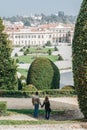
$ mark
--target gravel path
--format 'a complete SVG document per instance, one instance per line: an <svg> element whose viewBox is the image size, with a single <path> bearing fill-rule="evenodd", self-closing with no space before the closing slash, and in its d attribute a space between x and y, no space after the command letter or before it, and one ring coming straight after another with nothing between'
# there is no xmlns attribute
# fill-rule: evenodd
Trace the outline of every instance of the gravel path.
<svg viewBox="0 0 87 130"><path fill-rule="evenodd" d="M82 118L83 116L79 109L77 100L76 96L75 98L64 97L60 97L58 98L50 98L51 106L52 110L65 111L65 113L61 115L62 114L57 113L56 115L51 115L51 118L49 119L54 120L62 120L73 119ZM32 103L31 98L0 98L0 101L6 101L7 103L7 108L10 109L33 109L33 107ZM37 119L33 118L33 114L32 116L23 114L13 114L9 116L4 116L0 117L0 120L4 119L5 120L11 119L12 120L35 120ZM39 117L40 120L44 118L40 116ZM41 99L42 104L43 103L43 99ZM41 107L40 109L42 109Z"/></svg>
<svg viewBox="0 0 87 130"><path fill-rule="evenodd" d="M72 119L82 118L83 116L79 109L77 99L76 97L72 98L66 97L60 97L58 98L50 98L51 104L52 111L53 110L64 110L66 111L65 114L61 115L58 113L58 114L53 116L52 114L50 120L52 120L61 121L69 119L69 120ZM14 126L10 125L8 126L0 125L0 130L87 130L87 123L83 124L85 123L75 123L73 124L55 124L39 125L12 125ZM32 109L33 107L31 100L31 98L0 98L0 101L7 101L7 108L10 109ZM13 115L2 117L4 116L0 117L0 120L40 120L44 118L39 116L39 118L38 119L32 118L34 117L30 115L20 114L11 114ZM41 102L43 102L43 99L41 99ZM41 107L40 109L42 109Z"/></svg>
<svg viewBox="0 0 87 130"><path fill-rule="evenodd" d="M13 125L5 126L0 126L0 130L87 130L87 126L86 128L87 124L86 122L86 124L82 123L84 124L79 123L81 124L54 124L50 125L52 124L48 125L21 125L17 126L19 125L11 126Z"/></svg>

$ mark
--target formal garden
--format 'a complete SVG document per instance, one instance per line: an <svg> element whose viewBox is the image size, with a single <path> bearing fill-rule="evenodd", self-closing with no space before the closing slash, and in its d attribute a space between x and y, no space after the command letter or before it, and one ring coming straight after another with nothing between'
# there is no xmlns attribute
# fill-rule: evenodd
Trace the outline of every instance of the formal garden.
<svg viewBox="0 0 87 130"><path fill-rule="evenodd" d="M35 48L28 46L27 48L25 47L21 49L24 55L19 57L18 56L16 53L14 58L11 57L12 48L11 41L8 40L8 35L4 33L4 28L2 19L0 17L0 97L4 99L5 98L16 98L23 99L21 98L30 99L35 92L38 91L40 96L42 99L47 95L51 98L66 97L70 97L78 98L78 102L79 106L80 109L83 114L84 118L78 119L76 119L77 122L86 121L87 121L87 22L86 18L87 14L87 1L83 0L82 4L77 20L75 27L75 31L72 44L72 62L73 68L74 86L69 85L65 86L61 89L59 89L60 83L60 71L58 67L54 64L54 61L59 60L63 60L63 58L59 55L53 57L51 54L55 49L56 52L57 47L51 48L47 48L44 46L42 47L43 49L37 47L36 51ZM6 116L10 114L18 112L19 113L32 115L33 111L32 109L27 110L27 109L22 110L20 109L8 109L7 106L7 102L5 101L0 101L0 116ZM17 76L18 67L17 69L17 63L22 63L32 63L26 73L27 74L26 76L22 75L19 79ZM1 124L26 124L24 123L29 124L29 123L34 124L41 124L48 123L48 121L40 120L39 121L35 123L35 121L28 122L28 121L21 122L8 120L9 121L5 121L1 120ZM52 114L55 115L60 114L66 116L65 110L62 109L62 112L61 110L53 109ZM54 120L55 116L49 123L58 123L58 122ZM40 115L43 115L44 111L40 109ZM67 119L68 120L72 122L76 120L71 120L67 118ZM41 54L38 58L37 54L39 53ZM43 54L47 55L44 58ZM35 55L31 55L32 52ZM55 104L57 103L56 101Z"/></svg>

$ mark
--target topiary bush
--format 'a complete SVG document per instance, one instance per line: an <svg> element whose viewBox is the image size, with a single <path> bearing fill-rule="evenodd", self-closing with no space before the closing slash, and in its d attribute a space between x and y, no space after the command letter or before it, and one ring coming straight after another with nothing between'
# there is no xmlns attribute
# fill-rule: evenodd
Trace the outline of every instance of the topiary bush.
<svg viewBox="0 0 87 130"><path fill-rule="evenodd" d="M74 81L74 85L76 89L78 97L79 105L81 110L84 115L85 118L87 118L87 0L83 0L81 7L80 12L78 16L77 21L75 27L75 31L73 41L72 47L73 51L72 50L73 54L72 52L73 56L73 69Z"/></svg>
<svg viewBox="0 0 87 130"><path fill-rule="evenodd" d="M60 75L59 70L55 64L50 60L46 58L38 57L40 58L36 58L32 63L28 71L27 78L27 84L33 84L38 90L41 89L39 90L46 89L54 89L58 88L57 89L59 88L60 80Z"/></svg>

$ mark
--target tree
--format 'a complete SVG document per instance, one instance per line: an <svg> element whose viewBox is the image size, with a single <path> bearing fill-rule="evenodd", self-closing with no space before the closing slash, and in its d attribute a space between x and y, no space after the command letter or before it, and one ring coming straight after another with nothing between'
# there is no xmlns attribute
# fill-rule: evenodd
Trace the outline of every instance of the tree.
<svg viewBox="0 0 87 130"><path fill-rule="evenodd" d="M55 64L50 60L46 58L42 57L38 57L40 58L36 58L32 63L28 71L27 78L27 85L29 84L33 84L36 88L40 90L45 89L54 89L58 88L57 89L59 88L60 80L60 75L59 70Z"/></svg>
<svg viewBox="0 0 87 130"><path fill-rule="evenodd" d="M11 59L11 51L12 49L11 50L11 46L12 48L11 43L8 39L8 35L4 33L4 28L3 23L1 17L0 19L0 89L5 89L9 90L11 89L13 90L17 88L17 83L16 70L16 66L13 59Z"/></svg>
<svg viewBox="0 0 87 130"><path fill-rule="evenodd" d="M79 14L77 20L75 27L75 31L74 35L72 48L73 50L73 66L74 82L74 86L76 87L78 98L79 105L81 110L84 115L85 118L87 118L87 0L83 0Z"/></svg>

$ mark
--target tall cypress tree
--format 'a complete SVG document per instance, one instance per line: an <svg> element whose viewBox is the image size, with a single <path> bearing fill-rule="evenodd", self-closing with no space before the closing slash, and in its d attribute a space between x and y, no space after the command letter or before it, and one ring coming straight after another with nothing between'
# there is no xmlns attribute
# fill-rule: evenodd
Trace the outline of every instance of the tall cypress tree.
<svg viewBox="0 0 87 130"><path fill-rule="evenodd" d="M84 115L85 118L87 118L87 0L83 0L79 14L77 20L75 27L75 31L73 41L72 47L73 51L73 70L74 78L74 82L77 92L79 104L81 110Z"/></svg>
<svg viewBox="0 0 87 130"><path fill-rule="evenodd" d="M17 88L17 83L16 68L16 64L15 64L13 59L11 57L11 53L12 49L11 47L11 43L8 39L8 35L4 33L4 28L2 19L0 17L0 89L13 90Z"/></svg>

